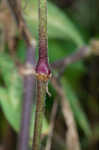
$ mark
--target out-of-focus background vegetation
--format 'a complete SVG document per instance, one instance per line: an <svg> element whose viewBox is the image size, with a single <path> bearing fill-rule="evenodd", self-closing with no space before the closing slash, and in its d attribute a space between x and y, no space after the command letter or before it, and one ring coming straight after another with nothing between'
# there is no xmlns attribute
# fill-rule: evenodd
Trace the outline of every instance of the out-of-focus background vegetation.
<svg viewBox="0 0 99 150"><path fill-rule="evenodd" d="M20 38L19 33L14 20L7 7L1 0L0 2L0 150L4 148L7 142L12 142L12 138L15 147L16 142L17 134L19 130L21 111L22 93L23 89L22 84L22 80L17 70L18 64L24 63L26 54L26 47L24 41ZM49 58L50 64L57 60L65 57L71 54L76 51L80 47L86 45L90 45L90 41L93 39L98 39L99 35L99 0L48 0L48 46ZM62 85L62 89L66 95L66 100L68 100L74 118L77 129L77 132L82 150L99 150L99 68L99 57L92 54L92 56L70 65L65 69L63 76L59 79ZM53 132L52 145L52 150L65 150L65 134L68 129L65 123L64 118L62 112L62 107L59 102L54 123L55 121L55 127ZM23 14L29 29L37 43L38 43L38 25L37 0L22 0ZM57 96L57 93L54 87L49 83L49 90L52 96L50 98L47 94L45 107L46 115L44 116L43 131L43 148L46 144L47 138L49 132L50 126L50 117L54 102ZM33 125L33 118L31 124L31 138L33 133L32 129ZM58 71L52 70L53 74L57 75ZM38 56L38 46L36 49L36 53ZM61 96L59 99L61 100Z"/></svg>

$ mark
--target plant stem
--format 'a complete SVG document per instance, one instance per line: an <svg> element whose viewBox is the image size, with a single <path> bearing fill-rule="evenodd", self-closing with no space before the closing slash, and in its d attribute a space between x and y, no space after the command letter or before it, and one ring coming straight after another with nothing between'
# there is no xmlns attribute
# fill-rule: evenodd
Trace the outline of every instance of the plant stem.
<svg viewBox="0 0 99 150"><path fill-rule="evenodd" d="M59 77L61 77L63 74L67 66L76 62L89 56L92 54L92 51L88 46L84 46L82 47L78 50L69 56L66 56L65 58L55 61L52 65L51 63L51 67L59 71L58 76Z"/></svg>
<svg viewBox="0 0 99 150"><path fill-rule="evenodd" d="M51 82L53 86L56 90L59 97L61 97L61 101L59 102L61 102L62 110L64 117L67 128L66 133L66 142L65 147L66 145L67 150L80 150L79 136L78 135L76 126L72 111L70 107L69 103L67 99L66 94L64 90L60 81L59 82L59 78L58 81L56 77L53 77L51 81Z"/></svg>
<svg viewBox="0 0 99 150"><path fill-rule="evenodd" d="M29 132L30 122L32 110L32 108L35 98L35 77L34 79L33 75L28 75L24 76L24 94L22 108L22 112L21 125L18 141L18 150L28 150L29 148ZM26 64L35 65L35 51L33 47L34 46L28 46L27 49L27 53Z"/></svg>
<svg viewBox="0 0 99 150"><path fill-rule="evenodd" d="M58 100L56 96L56 100L55 98L54 103L52 109L50 121L50 128L47 141L46 143L45 150L51 150L52 142L54 130L55 124L56 115L58 107Z"/></svg>
<svg viewBox="0 0 99 150"><path fill-rule="evenodd" d="M47 56L47 0L39 0L39 59L46 59L44 58L48 59L46 58Z"/></svg>
<svg viewBox="0 0 99 150"><path fill-rule="evenodd" d="M44 104L46 93L46 88L48 81L48 80L50 77L51 73L48 62L48 54L47 50L48 52L47 30L47 0L39 0L39 59L36 67L37 79L37 100L36 109L35 126L34 130L33 145L33 150L38 150L40 149L41 139L41 134L43 119L44 108Z"/></svg>
<svg viewBox="0 0 99 150"><path fill-rule="evenodd" d="M48 46L47 31L47 0L39 0L39 58L38 63L36 69L37 73L42 74L44 74L49 75L50 73L50 71L48 63Z"/></svg>
<svg viewBox="0 0 99 150"><path fill-rule="evenodd" d="M67 56L64 58L56 61L52 64L51 65L54 69L58 69L61 68L62 65L62 68L66 68L67 66L68 65L78 61L84 58L89 56L91 53L91 51L89 47L85 46L82 47L75 52L69 56Z"/></svg>
<svg viewBox="0 0 99 150"><path fill-rule="evenodd" d="M37 83L37 90L38 88L37 97L36 112L36 116L34 117L36 118L35 121L34 136L33 143L33 150L39 150L40 148L41 140L41 136L42 126L43 120L44 106L45 99L46 93L46 82L38 80Z"/></svg>

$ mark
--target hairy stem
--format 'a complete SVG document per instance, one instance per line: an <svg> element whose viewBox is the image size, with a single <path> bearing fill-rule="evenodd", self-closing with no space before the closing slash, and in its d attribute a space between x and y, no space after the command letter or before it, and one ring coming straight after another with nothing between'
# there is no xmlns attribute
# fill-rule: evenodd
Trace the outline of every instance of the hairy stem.
<svg viewBox="0 0 99 150"><path fill-rule="evenodd" d="M34 134L33 145L33 150L39 150L40 148L41 140L41 136L42 126L43 120L44 106L45 99L46 93L46 82L38 80L37 83L37 90L38 88L37 97L36 111L35 122Z"/></svg>
<svg viewBox="0 0 99 150"><path fill-rule="evenodd" d="M48 61L48 57L47 50L48 52L47 43L47 0L39 0L39 59L36 67L37 79L37 99L36 110L35 125L33 141L33 150L38 150L40 149L41 139L41 132L43 120L44 107L44 103L46 94L46 88L48 81L48 80L50 76L50 71Z"/></svg>
<svg viewBox="0 0 99 150"><path fill-rule="evenodd" d="M50 71L48 63L48 46L47 31L47 0L39 0L39 58L38 63L36 68L37 72L43 74L48 74L46 75L50 74Z"/></svg>

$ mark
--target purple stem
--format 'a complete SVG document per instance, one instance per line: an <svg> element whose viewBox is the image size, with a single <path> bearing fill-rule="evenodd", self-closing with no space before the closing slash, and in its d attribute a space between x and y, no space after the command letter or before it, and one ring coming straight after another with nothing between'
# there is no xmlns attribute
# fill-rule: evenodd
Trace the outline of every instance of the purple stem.
<svg viewBox="0 0 99 150"><path fill-rule="evenodd" d="M18 144L18 150L28 150L29 148L29 132L30 122L32 110L33 104L35 97L35 77L34 79L33 75L28 75L24 77L24 95L22 109L22 113L21 126L19 135ZM26 63L30 64L31 65L35 66L35 51L33 47L33 46L30 45L27 49L27 54Z"/></svg>
<svg viewBox="0 0 99 150"><path fill-rule="evenodd" d="M47 31L47 0L39 0L39 58L38 63L36 69L37 73L42 74L48 75L50 74L50 70L48 62L48 46Z"/></svg>
<svg viewBox="0 0 99 150"><path fill-rule="evenodd" d="M45 77L49 77L51 72L50 71L49 65L48 62L48 49L47 45L48 47L47 41L48 43L47 38L47 0L39 0L39 59L36 67L36 71L38 75L37 82L37 99L36 110L35 121L34 134L33 141L33 145L32 149L35 150L40 150L41 139L43 120L44 106L44 102L46 94L46 88L48 80L49 79Z"/></svg>
<svg viewBox="0 0 99 150"><path fill-rule="evenodd" d="M74 53L69 56L68 56L63 59L58 60L51 64L52 68L56 69L65 68L67 68L65 67L69 64L71 64L80 60L88 56L90 52L88 47L87 46L83 46L85 47L82 47Z"/></svg>

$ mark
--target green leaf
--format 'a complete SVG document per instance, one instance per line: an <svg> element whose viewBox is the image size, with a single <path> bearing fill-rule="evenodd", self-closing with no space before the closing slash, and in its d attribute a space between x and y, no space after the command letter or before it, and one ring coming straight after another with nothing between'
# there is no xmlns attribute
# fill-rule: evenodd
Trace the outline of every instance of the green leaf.
<svg viewBox="0 0 99 150"><path fill-rule="evenodd" d="M69 83L66 79L62 79L62 84L64 88L64 89L66 92L66 96L69 102L71 107L74 114L74 116L78 124L83 131L88 138L91 134L91 131L88 119L87 119L86 115L80 105L77 97L75 93L71 87Z"/></svg>
<svg viewBox="0 0 99 150"><path fill-rule="evenodd" d="M48 3L48 34L49 38L56 38L69 39L73 41L77 46L81 46L85 44L85 43L82 36L81 35L79 31L68 16L65 14L58 8L53 4L49 2ZM33 34L37 37L38 33L38 1L36 0L30 0L25 9L24 10L24 16L29 27ZM24 0L23 1L23 6L25 6L26 1Z"/></svg>
<svg viewBox="0 0 99 150"><path fill-rule="evenodd" d="M49 59L51 63L55 61L56 60L61 59L69 55L73 52L75 51L76 47L74 43L70 41L66 40L54 39L49 39L48 42L48 47Z"/></svg>
<svg viewBox="0 0 99 150"><path fill-rule="evenodd" d="M16 131L20 130L19 129L20 120L21 114L20 116L21 112L21 107L22 91L22 80L18 73L16 68L13 62L10 57L6 54L4 53L0 53L0 72L3 80L6 87L4 88L1 87L0 90L0 102L2 106L4 112L7 119Z"/></svg>
<svg viewBox="0 0 99 150"><path fill-rule="evenodd" d="M11 100L9 96L8 95L8 91L6 89L0 88L0 103L3 111L6 118L14 129L15 130L18 132L19 130L20 119L21 115L20 116L21 112L20 114L21 109L18 107L21 106L17 104L16 107L13 107L13 104L11 104Z"/></svg>
<svg viewBox="0 0 99 150"><path fill-rule="evenodd" d="M77 91L79 89L81 77L83 76L86 71L86 67L84 66L83 61L79 61L77 62L73 63L75 64L70 64L70 65L66 67L66 70L64 74L64 77L66 77L72 86L72 88L76 89Z"/></svg>

